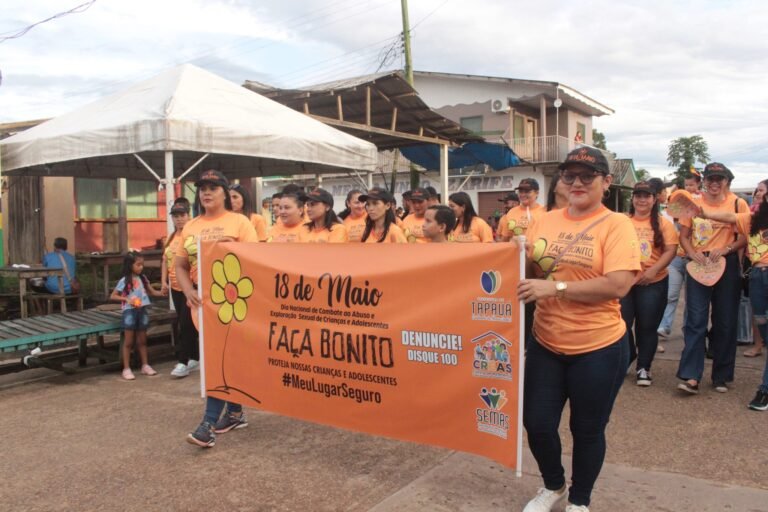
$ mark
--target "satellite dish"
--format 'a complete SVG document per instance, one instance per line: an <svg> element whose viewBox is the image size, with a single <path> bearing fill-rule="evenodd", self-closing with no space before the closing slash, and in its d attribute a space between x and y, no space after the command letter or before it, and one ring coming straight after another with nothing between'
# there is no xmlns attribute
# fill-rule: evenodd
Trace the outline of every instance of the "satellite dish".
<svg viewBox="0 0 768 512"><path fill-rule="evenodd" d="M562 101L560 98L558 98L554 100L553 104L555 108L559 108L561 107L563 102Z"/></svg>

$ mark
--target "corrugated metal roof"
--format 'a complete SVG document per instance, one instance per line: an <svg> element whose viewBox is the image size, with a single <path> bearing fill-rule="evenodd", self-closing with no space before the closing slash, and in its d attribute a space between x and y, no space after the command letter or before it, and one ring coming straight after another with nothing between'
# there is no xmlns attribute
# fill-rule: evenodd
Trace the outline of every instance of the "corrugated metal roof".
<svg viewBox="0 0 768 512"><path fill-rule="evenodd" d="M472 141L483 141L482 137L472 134L457 123L437 113L427 105L399 71L390 71L340 80L299 89L278 89L253 81L246 81L243 86L298 111L307 113L357 137L372 142L381 150L428 142L438 143L447 141L457 145ZM368 119L367 106L370 93L370 123Z"/></svg>

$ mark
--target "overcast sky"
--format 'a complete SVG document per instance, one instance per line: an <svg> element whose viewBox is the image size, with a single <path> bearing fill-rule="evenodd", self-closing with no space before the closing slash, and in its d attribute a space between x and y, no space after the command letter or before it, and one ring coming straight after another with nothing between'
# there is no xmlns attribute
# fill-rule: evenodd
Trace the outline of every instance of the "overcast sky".
<svg viewBox="0 0 768 512"><path fill-rule="evenodd" d="M595 120L595 127L606 134L609 149L660 177L673 171L666 166L667 147L673 138L701 134L709 144L711 157L736 171L736 187L749 187L768 176L768 0L583 0L579 2L494 0L410 0L413 65L418 70L556 81L570 86L614 109L617 113ZM287 88L402 67L402 55L389 53L403 27L399 0L282 0L278 1L152 0L97 0L88 10L39 25L21 37L0 42L0 123L56 116L178 64L191 62L240 84L248 78ZM0 38L88 0L3 0L0 9Z"/></svg>

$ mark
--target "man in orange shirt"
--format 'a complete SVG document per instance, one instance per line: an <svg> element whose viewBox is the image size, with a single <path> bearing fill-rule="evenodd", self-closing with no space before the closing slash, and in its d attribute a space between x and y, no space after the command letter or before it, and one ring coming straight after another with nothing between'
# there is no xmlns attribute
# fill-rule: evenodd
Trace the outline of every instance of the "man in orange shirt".
<svg viewBox="0 0 768 512"><path fill-rule="evenodd" d="M520 181L520 185L516 189L520 199L520 205L512 209L500 220L499 229L499 233L501 241L508 241L514 236L525 235L528 227L532 221L544 213L544 209L537 201L539 190L539 185L536 179L530 178L526 178Z"/></svg>
<svg viewBox="0 0 768 512"><path fill-rule="evenodd" d="M403 228L409 243L426 243L427 241L423 233L424 216L428 206L427 203L430 195L424 188L416 188L411 191L410 196L410 200L412 207L412 212L403 221Z"/></svg>

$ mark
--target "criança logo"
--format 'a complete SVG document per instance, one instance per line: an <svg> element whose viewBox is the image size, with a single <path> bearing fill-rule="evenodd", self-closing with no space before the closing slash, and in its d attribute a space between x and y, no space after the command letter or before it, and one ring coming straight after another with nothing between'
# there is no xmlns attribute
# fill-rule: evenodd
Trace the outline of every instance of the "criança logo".
<svg viewBox="0 0 768 512"><path fill-rule="evenodd" d="M501 273L497 271L492 270L482 272L481 277L481 287L486 294L492 295L496 293L499 289L501 285Z"/></svg>

